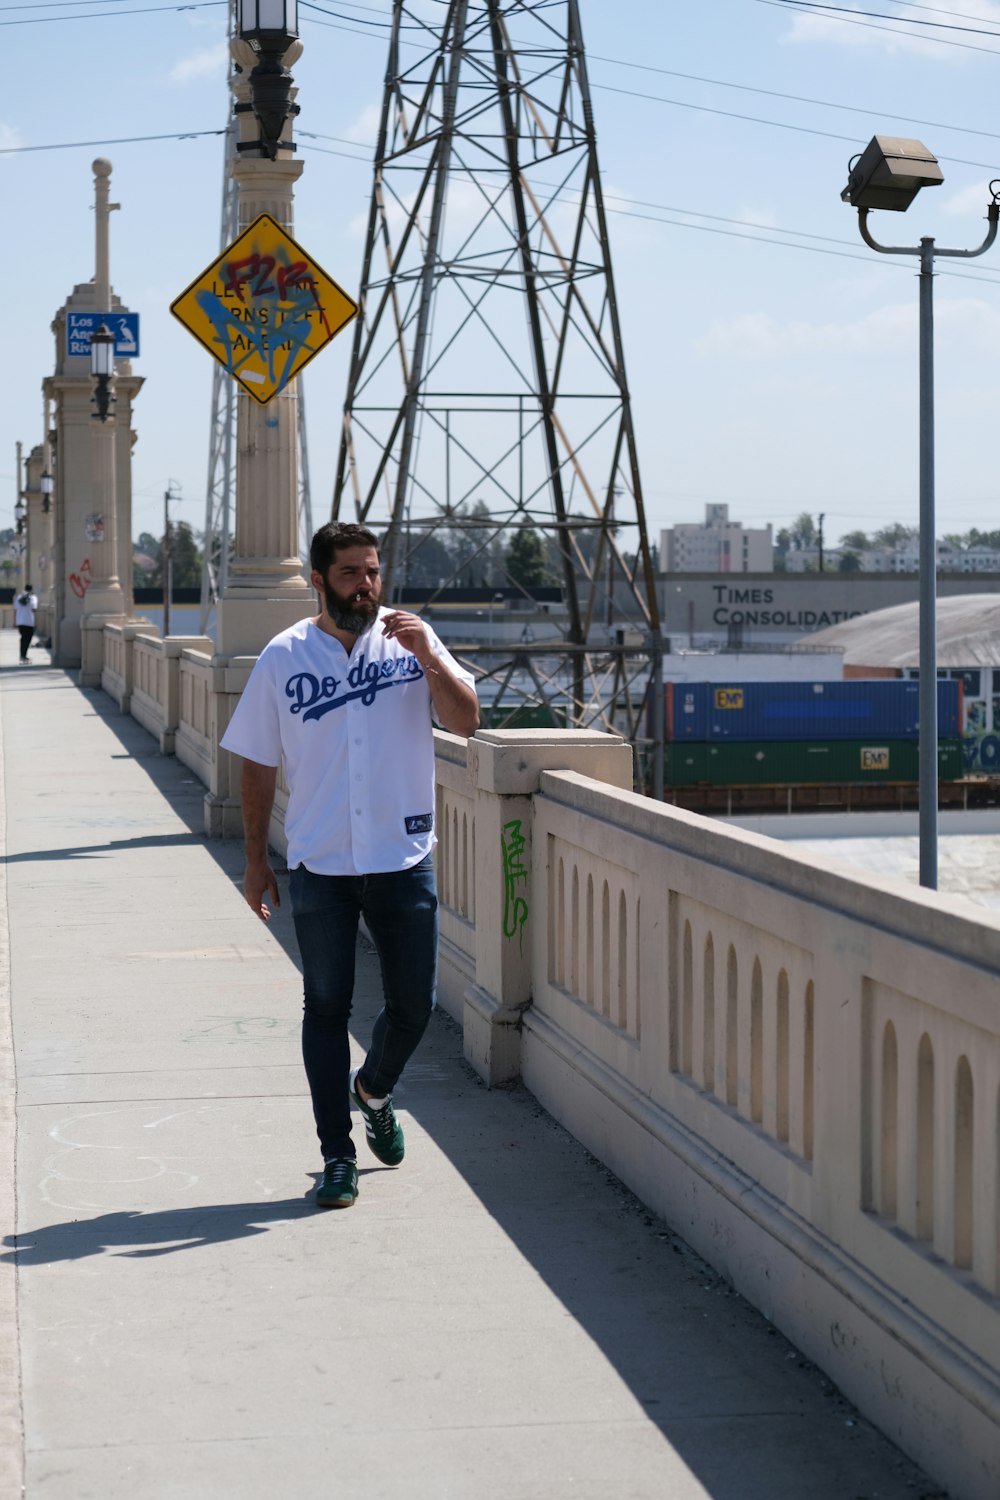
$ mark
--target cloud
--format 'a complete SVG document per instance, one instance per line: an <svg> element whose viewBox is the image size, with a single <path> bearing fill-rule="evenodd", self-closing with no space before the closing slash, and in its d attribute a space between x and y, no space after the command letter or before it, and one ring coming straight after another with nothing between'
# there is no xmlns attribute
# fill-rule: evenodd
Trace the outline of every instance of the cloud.
<svg viewBox="0 0 1000 1500"><path fill-rule="evenodd" d="M987 43L988 38L919 26L907 31L898 23L927 19L924 5L902 5L890 21L868 19L865 6L853 5L848 8L859 12L857 21L848 12L839 17L797 14L781 41L791 44L877 50L891 54L909 53L928 61L958 62L963 58L963 47L977 47ZM1000 26L1000 4L995 0L954 0L947 13L958 26L964 19L981 27L984 22Z"/></svg>
<svg viewBox="0 0 1000 1500"><path fill-rule="evenodd" d="M853 322L815 323L800 321L783 323L767 313L747 314L727 321L716 320L695 346L698 353L708 357L722 355L727 359L774 360L820 355L915 354L918 326L917 306L915 302L881 308ZM982 299L939 299L935 312L936 327L954 346L959 344L970 352L991 353L1000 339L1000 311Z"/></svg>
<svg viewBox="0 0 1000 1500"><path fill-rule="evenodd" d="M226 71L230 57L228 43L224 41L215 45L192 54L178 62L170 71L169 77L172 82L182 83Z"/></svg>
<svg viewBox="0 0 1000 1500"><path fill-rule="evenodd" d="M20 131L15 127L0 122L0 148L13 148L22 146L24 142Z"/></svg>

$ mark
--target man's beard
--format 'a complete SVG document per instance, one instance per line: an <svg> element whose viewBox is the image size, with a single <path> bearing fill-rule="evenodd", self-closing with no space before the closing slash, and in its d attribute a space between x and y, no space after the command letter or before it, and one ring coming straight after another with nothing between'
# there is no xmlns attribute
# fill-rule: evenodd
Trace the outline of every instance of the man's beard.
<svg viewBox="0 0 1000 1500"><path fill-rule="evenodd" d="M367 600L356 600L354 593L343 597L327 583L324 586L326 609L334 625L337 629L359 637L373 626L378 616L379 605L378 598L372 594Z"/></svg>

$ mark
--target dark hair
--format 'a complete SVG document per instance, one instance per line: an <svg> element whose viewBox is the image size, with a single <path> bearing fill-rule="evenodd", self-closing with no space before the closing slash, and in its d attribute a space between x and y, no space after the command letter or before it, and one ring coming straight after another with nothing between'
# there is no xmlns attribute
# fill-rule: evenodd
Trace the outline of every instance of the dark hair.
<svg viewBox="0 0 1000 1500"><path fill-rule="evenodd" d="M354 547L379 548L378 539L364 524L329 522L318 529L313 536L310 545L310 567L324 578L338 551Z"/></svg>

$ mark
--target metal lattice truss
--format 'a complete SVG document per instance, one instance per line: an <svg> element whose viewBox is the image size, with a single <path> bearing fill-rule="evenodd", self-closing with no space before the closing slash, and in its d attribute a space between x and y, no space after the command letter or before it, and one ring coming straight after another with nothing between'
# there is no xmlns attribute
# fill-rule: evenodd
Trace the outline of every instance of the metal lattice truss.
<svg viewBox="0 0 1000 1500"><path fill-rule="evenodd" d="M645 687L658 670L660 636L577 0L395 0L360 295L333 506L334 519L353 517L385 533L382 556L387 597L423 574L430 552L438 561L437 588L479 580L524 585L524 567L514 567L510 548L519 531L534 532L563 600L559 615L524 630L515 645L491 642L463 653L481 674L480 697L495 706L520 702L562 709L553 721L616 728L638 741Z"/></svg>

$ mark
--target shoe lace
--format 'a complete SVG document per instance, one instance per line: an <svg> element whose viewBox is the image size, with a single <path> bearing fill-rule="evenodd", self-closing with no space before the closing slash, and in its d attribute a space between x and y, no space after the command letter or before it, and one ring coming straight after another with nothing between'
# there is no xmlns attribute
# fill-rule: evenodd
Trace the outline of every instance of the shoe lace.
<svg viewBox="0 0 1000 1500"><path fill-rule="evenodd" d="M372 1122L378 1134L391 1135L395 1129L395 1118L391 1100L387 1100L379 1109L372 1111Z"/></svg>

